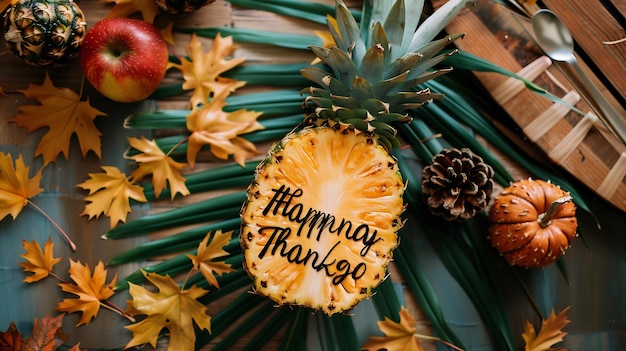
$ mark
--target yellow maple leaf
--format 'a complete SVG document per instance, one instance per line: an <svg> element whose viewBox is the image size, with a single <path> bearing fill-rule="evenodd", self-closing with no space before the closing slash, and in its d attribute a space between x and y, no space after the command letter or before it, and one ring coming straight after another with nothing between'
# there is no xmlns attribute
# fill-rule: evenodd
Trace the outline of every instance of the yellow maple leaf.
<svg viewBox="0 0 626 351"><path fill-rule="evenodd" d="M154 0L99 0L103 2L113 2L116 4L106 17L128 17L138 12L140 12L144 21L153 24L155 17L159 14L159 9Z"/></svg>
<svg viewBox="0 0 626 351"><path fill-rule="evenodd" d="M415 326L416 322L414 318L406 308L402 305L400 313L400 322L397 323L386 317L384 321L377 322L380 329L386 336L385 337L375 336L371 336L369 341L361 349L373 351L384 349L388 351L423 351L418 335L415 334L417 330Z"/></svg>
<svg viewBox="0 0 626 351"><path fill-rule="evenodd" d="M160 32L164 40L169 44L173 46L175 43L174 35L173 34L174 22L168 22L165 27L160 30Z"/></svg>
<svg viewBox="0 0 626 351"><path fill-rule="evenodd" d="M113 228L119 221L125 222L127 216L131 211L129 199L133 199L140 202L146 202L147 200L143 192L143 188L130 182L128 178L118 168L110 166L103 166L104 173L89 173L90 179L76 186L89 190L89 195L84 199L89 202L85 207L81 215L86 215L91 219L102 214L110 218L110 227Z"/></svg>
<svg viewBox="0 0 626 351"><path fill-rule="evenodd" d="M179 286L169 275L163 276L153 273L142 272L148 281L158 288L158 292L152 292L138 285L129 282L129 290L132 300L128 300L128 308L126 312L131 316L146 315L145 319L137 323L125 327L133 333L133 337L125 347L126 350L131 347L148 343L155 347L160 331L165 327L169 332L169 342L168 351L187 350L193 350L195 342L194 322L202 330L210 330L210 322L211 318L207 313L206 306L196 300L205 295L209 291L196 286L181 290Z"/></svg>
<svg viewBox="0 0 626 351"><path fill-rule="evenodd" d="M139 163L138 167L132 174L133 179L137 182L150 175L152 176L152 182L156 197L159 197L163 189L165 189L169 183L171 199L174 199L175 195L179 193L184 196L191 194L185 184L185 179L181 174L181 170L187 164L174 161L171 157L164 153L154 140L149 140L144 137L140 139L136 138L128 138L130 145L142 153L128 157Z"/></svg>
<svg viewBox="0 0 626 351"><path fill-rule="evenodd" d="M87 324L96 316L103 301L107 300L115 293L113 289L116 283L117 273L107 285L107 272L101 260L95 267L92 275L88 264L83 265L78 261L74 261L70 259L70 267L69 271L70 277L76 284L60 283L59 285L63 291L79 296L76 298L68 298L58 303L56 310L69 313L82 312L81 318L76 326Z"/></svg>
<svg viewBox="0 0 626 351"><path fill-rule="evenodd" d="M25 166L21 153L15 162L15 167L11 155L0 152L0 220L10 214L15 219L25 206L29 203L29 199L45 190L39 186L42 176L41 169L29 180L29 167Z"/></svg>
<svg viewBox="0 0 626 351"><path fill-rule="evenodd" d="M527 321L525 329L522 335L525 342L525 351L547 351L566 350L562 348L552 348L553 345L562 341L567 332L563 332L562 329L570 322L567 318L567 312L570 307L567 307L557 315L555 313L553 309L547 319L543 320L539 334L536 334L534 326L529 322Z"/></svg>
<svg viewBox="0 0 626 351"><path fill-rule="evenodd" d="M233 79L222 77L220 75L245 61L245 58L232 58L231 56L237 48L233 43L232 37L223 37L218 33L215 38L210 50L205 54L203 50L202 44L195 33L191 37L190 41L187 46L187 50L189 58L181 58L181 64L170 63L170 67L174 67L182 71L184 80L183 89L188 90L194 90L190 102L190 107L194 107L206 103L211 95L214 94L220 95L221 91L227 89L232 91L246 84L244 82L240 82Z"/></svg>
<svg viewBox="0 0 626 351"><path fill-rule="evenodd" d="M19 91L28 98L38 101L39 105L24 105L19 108L17 116L10 120L25 128L31 132L40 128L48 127L48 131L41 139L35 151L36 156L43 155L44 165L55 161L60 152L67 158L70 143L72 136L76 135L80 145L83 157L91 150L99 157L101 156L101 134L93 122L96 116L105 116L106 114L92 107L88 100L82 101L77 93L68 88L54 86L47 72L44 83L40 85L30 84L28 88Z"/></svg>
<svg viewBox="0 0 626 351"><path fill-rule="evenodd" d="M25 272L32 272L33 274L23 279L24 282L30 283L35 282L47 277L52 271L54 265L61 261L61 257L55 258L53 256L53 252L54 244L49 237L44 245L44 249L43 251L38 243L34 241L30 242L23 240L23 246L27 253L20 255L28 261L17 263L23 268Z"/></svg>
<svg viewBox="0 0 626 351"><path fill-rule="evenodd" d="M218 95L214 96L211 101L199 108L194 108L186 119L187 129L193 133L188 138L187 159L191 167L194 167L196 157L203 145L210 145L210 152L220 159L228 159L229 154L233 154L236 162L243 166L245 159L259 153L254 144L238 136L247 133L265 128L256 120L263 113L243 109L228 113L222 110L226 104L225 97L229 94L227 90Z"/></svg>
<svg viewBox="0 0 626 351"><path fill-rule="evenodd" d="M213 260L228 255L228 253L222 248L228 244L232 236L232 231L223 234L221 230L217 230L213 236L213 238L209 244L210 233L209 232L198 246L197 255L187 254L187 256L191 259L194 269L199 270L204 277L211 285L219 288L219 285L214 273L220 276L225 273L234 272L235 270L230 266L232 265L219 261L215 261Z"/></svg>

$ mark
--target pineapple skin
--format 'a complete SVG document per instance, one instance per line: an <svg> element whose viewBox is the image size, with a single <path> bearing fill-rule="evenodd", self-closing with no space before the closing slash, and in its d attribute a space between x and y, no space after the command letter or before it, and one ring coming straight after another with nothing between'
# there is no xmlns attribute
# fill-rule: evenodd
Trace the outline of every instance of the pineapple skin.
<svg viewBox="0 0 626 351"><path fill-rule="evenodd" d="M50 66L57 67L65 65L78 56L83 39L86 33L86 26L85 17L82 11L74 1L70 0L20 0L15 4L11 5L5 12L3 22L7 46L10 52L19 60L32 66Z"/></svg>
<svg viewBox="0 0 626 351"><path fill-rule="evenodd" d="M403 199L404 185L395 159L378 143L373 135L323 125L306 127L291 133L273 146L268 155L258 166L254 180L248 188L246 201L241 210L242 226L240 234L244 267L252 279L255 292L271 299L279 305L298 305L322 311L328 315L348 311L360 301L371 296L372 290L386 278L388 265L399 242L397 232L404 225L401 216L404 209ZM321 223L329 224L330 218L334 218L336 226L330 225L319 231Z"/></svg>
<svg viewBox="0 0 626 351"><path fill-rule="evenodd" d="M199 9L204 6L214 2L216 0L155 0L156 5L161 8L167 12L171 14L190 13Z"/></svg>

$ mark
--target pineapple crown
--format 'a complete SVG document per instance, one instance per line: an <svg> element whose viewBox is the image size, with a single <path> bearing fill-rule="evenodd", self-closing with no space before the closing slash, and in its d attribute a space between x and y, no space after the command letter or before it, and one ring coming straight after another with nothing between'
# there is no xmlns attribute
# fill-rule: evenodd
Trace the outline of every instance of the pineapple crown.
<svg viewBox="0 0 626 351"><path fill-rule="evenodd" d="M441 99L443 95L433 93L428 89L416 89L420 84L450 71L450 69L431 70L435 66L458 51L440 52L451 42L463 36L463 34L450 35L441 39L433 40L459 11L476 0L450 0L420 24L419 20L423 10L424 0L379 0L365 3L360 26L342 0L337 0L335 18L329 17L328 26L335 45L328 47L312 45L311 50L330 70L315 65L302 69L302 75L319 86L306 89L310 95L305 98L303 105L312 112L307 116L307 120L326 121L332 125L338 124L344 128L350 127L359 132L375 133L388 149L397 144L396 130L391 124L411 121L408 110L418 108L435 99Z"/></svg>

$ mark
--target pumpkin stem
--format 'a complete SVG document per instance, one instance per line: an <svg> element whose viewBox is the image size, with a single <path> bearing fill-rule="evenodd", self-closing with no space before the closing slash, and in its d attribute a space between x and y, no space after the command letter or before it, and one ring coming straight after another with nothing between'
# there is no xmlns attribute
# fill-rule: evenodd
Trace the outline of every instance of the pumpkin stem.
<svg viewBox="0 0 626 351"><path fill-rule="evenodd" d="M572 201L572 196L568 195L561 198L554 200L549 206L546 212L539 215L537 221L542 228L546 228L551 224L551 220L555 213L556 213L559 206L566 203Z"/></svg>

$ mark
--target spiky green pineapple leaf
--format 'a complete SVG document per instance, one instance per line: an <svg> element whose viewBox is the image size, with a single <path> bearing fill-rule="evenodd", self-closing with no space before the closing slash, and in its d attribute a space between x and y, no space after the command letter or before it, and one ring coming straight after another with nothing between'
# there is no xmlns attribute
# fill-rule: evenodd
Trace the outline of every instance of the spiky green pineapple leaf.
<svg viewBox="0 0 626 351"><path fill-rule="evenodd" d="M368 69L363 71L360 75L367 81L378 81L383 79L383 73L386 66L386 62L384 53L384 49L382 45L374 45L369 48L366 52L361 63L361 67L368 67Z"/></svg>
<svg viewBox="0 0 626 351"><path fill-rule="evenodd" d="M366 50L365 44L361 36L360 28L347 6L340 0L337 1L335 20L336 19L339 31L342 35L334 37L337 46L344 52L350 54L354 62L359 63L361 62Z"/></svg>
<svg viewBox="0 0 626 351"><path fill-rule="evenodd" d="M406 25L406 18L407 20L406 12L403 0L399 0L401 1L396 1L389 11L383 23L383 28L389 42L395 43L401 47L402 42L405 31L405 29L408 29ZM370 41L368 46L374 46L377 42L375 41ZM374 36L371 37L374 39Z"/></svg>
<svg viewBox="0 0 626 351"><path fill-rule="evenodd" d="M421 23L413 35L410 43L407 48L406 52L415 52L426 45L436 37L449 23L456 15L460 11L470 5L474 4L477 0L449 0Z"/></svg>
<svg viewBox="0 0 626 351"><path fill-rule="evenodd" d="M350 87L345 84L345 83L329 74L330 73L319 68L313 67L309 67L302 70L301 72L303 76L318 85L328 90L336 91L340 95L347 95L350 91Z"/></svg>
<svg viewBox="0 0 626 351"><path fill-rule="evenodd" d="M409 47L415 32L420 22L423 18L423 13L425 2L424 0L404 0L405 10L408 15L405 19L405 31L402 39L402 43L400 48L400 52L410 52ZM420 14L419 16L414 14Z"/></svg>

